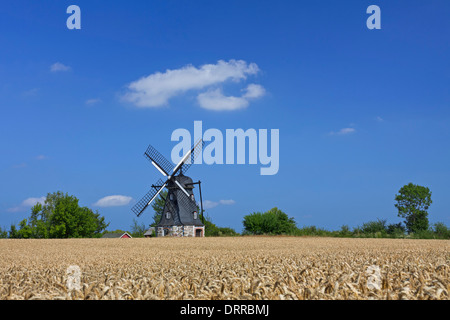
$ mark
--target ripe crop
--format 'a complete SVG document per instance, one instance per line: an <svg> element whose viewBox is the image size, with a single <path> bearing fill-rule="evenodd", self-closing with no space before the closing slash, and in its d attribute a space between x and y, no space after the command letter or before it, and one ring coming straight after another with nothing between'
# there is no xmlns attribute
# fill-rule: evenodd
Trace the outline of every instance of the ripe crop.
<svg viewBox="0 0 450 320"><path fill-rule="evenodd" d="M287 237L240 237L206 238L96 239L0 240L0 299L209 299L337 299L427 299L448 300L450 289L450 264L449 241L445 240L315 238ZM69 266L78 266L80 273L76 287L70 285L73 277L68 271Z"/></svg>

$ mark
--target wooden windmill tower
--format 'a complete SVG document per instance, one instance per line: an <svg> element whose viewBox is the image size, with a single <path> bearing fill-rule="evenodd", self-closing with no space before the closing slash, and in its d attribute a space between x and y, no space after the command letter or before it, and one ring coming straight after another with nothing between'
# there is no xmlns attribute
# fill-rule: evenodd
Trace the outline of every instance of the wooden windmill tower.
<svg viewBox="0 0 450 320"><path fill-rule="evenodd" d="M154 201L164 188L168 189L167 197L164 199L165 203L162 216L155 230L158 237L165 236L192 237L203 237L205 233L205 226L201 219L193 191L194 185L198 184L200 195L200 204L201 212L203 212L201 193L201 181L195 182L189 177L182 174L187 171L194 162L195 158L201 151L204 143L200 139L182 158L180 162L172 169L171 163L167 160L155 149L150 144L144 155L167 180L159 179L156 184L152 185L150 190L131 210L139 217L150 204Z"/></svg>

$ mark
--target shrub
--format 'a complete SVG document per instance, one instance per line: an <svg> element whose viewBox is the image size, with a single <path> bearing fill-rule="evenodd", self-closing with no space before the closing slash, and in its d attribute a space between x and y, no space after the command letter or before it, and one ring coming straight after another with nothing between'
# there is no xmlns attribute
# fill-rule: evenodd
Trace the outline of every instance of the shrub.
<svg viewBox="0 0 450 320"><path fill-rule="evenodd" d="M287 214L275 207L270 210L264 213L258 212L253 213L244 217L243 223L246 233L251 234L259 235L264 234L272 234L276 235L283 234L289 234L295 232L296 227L295 222L293 218L289 218Z"/></svg>
<svg viewBox="0 0 450 320"><path fill-rule="evenodd" d="M362 227L360 229L362 233L369 234L377 234L377 233L381 234L385 234L387 230L386 224L386 220L378 219L376 220L378 221L370 221L366 223L363 223Z"/></svg>
<svg viewBox="0 0 450 320"><path fill-rule="evenodd" d="M340 230L336 233L337 236L344 237L350 237L352 234L348 225L343 225Z"/></svg>
<svg viewBox="0 0 450 320"><path fill-rule="evenodd" d="M205 236L208 237L213 236L211 237L224 236L235 236L240 235L234 229L227 227L219 227L214 224L209 216L204 214L202 215L201 213L200 218L204 220L205 228Z"/></svg>
<svg viewBox="0 0 450 320"><path fill-rule="evenodd" d="M403 223L398 223L396 224L389 224L386 229L387 234L391 237L395 238L404 237L406 230L406 228L401 224Z"/></svg>
<svg viewBox="0 0 450 320"><path fill-rule="evenodd" d="M334 236L337 234L321 228L317 228L316 226L305 226L302 228L297 228L293 233L292 231L292 235L301 236Z"/></svg>
<svg viewBox="0 0 450 320"><path fill-rule="evenodd" d="M433 230L437 238L446 239L450 239L450 230L444 223L440 222L434 224L434 230Z"/></svg>

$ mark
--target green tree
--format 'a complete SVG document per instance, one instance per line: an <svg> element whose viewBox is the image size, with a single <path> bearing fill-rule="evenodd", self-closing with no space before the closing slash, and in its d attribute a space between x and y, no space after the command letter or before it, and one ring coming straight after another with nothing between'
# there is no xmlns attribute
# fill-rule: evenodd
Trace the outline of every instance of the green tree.
<svg viewBox="0 0 450 320"><path fill-rule="evenodd" d="M403 223L399 223L395 224L389 224L386 229L387 233L390 235L396 236L400 236L404 234L405 230L405 227L401 224Z"/></svg>
<svg viewBox="0 0 450 320"><path fill-rule="evenodd" d="M118 229L115 230L107 230L103 231L102 235L107 234L114 233L118 233L122 234L126 232L131 233L126 230Z"/></svg>
<svg viewBox="0 0 450 320"><path fill-rule="evenodd" d="M367 234L384 233L386 233L387 229L387 228L386 224L387 220L378 218L377 221L371 221L364 223L363 223L362 227L360 227L361 232Z"/></svg>
<svg viewBox="0 0 450 320"><path fill-rule="evenodd" d="M80 207L76 197L58 191L55 193L49 193L46 198L44 206L39 203L32 207L30 218L22 220L19 225L19 231L13 226L11 226L10 237L13 238L83 238L100 237L104 229L110 224L105 222L105 218L100 216L99 214L86 207Z"/></svg>
<svg viewBox="0 0 450 320"><path fill-rule="evenodd" d="M228 236L235 236L240 235L234 229L227 227L219 227L215 224L212 221L212 220L209 215L205 214L205 210L203 210L203 214L200 214L200 219L204 222L205 228L205 236L207 237Z"/></svg>
<svg viewBox="0 0 450 320"><path fill-rule="evenodd" d="M16 226L13 224L12 223L10 229L9 234L9 238L13 239L18 238L19 238L19 236Z"/></svg>
<svg viewBox="0 0 450 320"><path fill-rule="evenodd" d="M203 222L205 226L205 235L206 237L211 236L219 236L219 228L214 224L209 216L204 213L202 214L200 214L200 218Z"/></svg>
<svg viewBox="0 0 450 320"><path fill-rule="evenodd" d="M434 230L433 230L437 237L443 239L450 239L450 228L448 228L445 224L441 222L438 222L434 224Z"/></svg>
<svg viewBox="0 0 450 320"><path fill-rule="evenodd" d="M8 231L7 233L6 229L2 229L0 226L0 239L3 238L7 238L8 236Z"/></svg>
<svg viewBox="0 0 450 320"><path fill-rule="evenodd" d="M340 230L337 232L338 236L344 237L348 237L352 235L352 234L348 225L342 225Z"/></svg>
<svg viewBox="0 0 450 320"><path fill-rule="evenodd" d="M286 234L294 232L296 230L296 226L295 222L293 218L289 218L287 214L275 207L264 213L258 212L253 213L244 217L243 223L244 227L246 233L258 235L263 234Z"/></svg>
<svg viewBox="0 0 450 320"><path fill-rule="evenodd" d="M139 224L139 222L135 219L133 219L133 224L131 227L131 233L130 233L132 237L136 238L140 237L144 237L144 234L147 230L144 223Z"/></svg>
<svg viewBox="0 0 450 320"><path fill-rule="evenodd" d="M154 211L153 220L153 221L150 225L150 227L156 227L156 226L159 222L163 213L164 208L165 204L165 199L167 198L167 194L168 194L167 190L163 190L159 195L153 202L151 205Z"/></svg>
<svg viewBox="0 0 450 320"><path fill-rule="evenodd" d="M428 213L427 211L432 202L431 197L431 192L429 188L409 183L401 188L395 198L397 202L395 206L398 210L398 216L404 218L405 218L405 223L408 233L413 233L427 230L429 226L428 217Z"/></svg>
<svg viewBox="0 0 450 320"><path fill-rule="evenodd" d="M32 234L32 229L27 223L27 219L24 219L19 223L18 238L25 239L31 238Z"/></svg>

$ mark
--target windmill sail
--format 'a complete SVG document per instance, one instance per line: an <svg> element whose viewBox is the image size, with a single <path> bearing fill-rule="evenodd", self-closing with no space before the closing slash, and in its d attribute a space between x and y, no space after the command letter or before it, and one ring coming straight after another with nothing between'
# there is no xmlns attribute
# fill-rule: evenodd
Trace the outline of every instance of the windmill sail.
<svg viewBox="0 0 450 320"><path fill-rule="evenodd" d="M204 142L201 138L191 149L190 160L189 162L184 162L182 165L182 172L185 173L191 166L194 162L198 155L202 152L204 146Z"/></svg>
<svg viewBox="0 0 450 320"><path fill-rule="evenodd" d="M202 150L204 143L203 139L199 139L197 143L184 155L180 161L175 167L173 170L173 174L171 175L175 175L182 168L182 172L186 172L194 162L196 160L195 159ZM186 160L190 159L190 161Z"/></svg>
<svg viewBox="0 0 450 320"><path fill-rule="evenodd" d="M199 139L192 147L182 158L178 164L172 169L172 166L169 161L150 145L147 149L144 155L167 179L164 183L161 179L159 179L156 186L154 184L149 192L132 208L132 211L139 217L142 213L156 198L164 188L170 186L170 188L177 188L177 192L181 193L180 199L184 197L189 199L192 193L186 190L186 184L180 183L179 179L182 175L181 173L186 172L194 162L197 156L201 153L204 143L202 139ZM181 202L178 204L170 203L171 207L166 208L179 216ZM182 209L183 214L180 216L186 216L185 211L187 212L191 210L192 205L190 203L187 208ZM180 175L175 177L175 175L180 171ZM166 198L166 204L170 201ZM180 219L179 223L183 223ZM179 198L177 193L176 197Z"/></svg>
<svg viewBox="0 0 450 320"><path fill-rule="evenodd" d="M153 147L149 145L144 155L163 175L168 176L172 169L173 165L162 155Z"/></svg>
<svg viewBox="0 0 450 320"><path fill-rule="evenodd" d="M139 217L142 213L150 204L157 196L162 190L165 186L163 181L160 178L157 182L157 184L152 186L152 187L146 195L138 202L132 207L132 211Z"/></svg>

